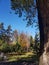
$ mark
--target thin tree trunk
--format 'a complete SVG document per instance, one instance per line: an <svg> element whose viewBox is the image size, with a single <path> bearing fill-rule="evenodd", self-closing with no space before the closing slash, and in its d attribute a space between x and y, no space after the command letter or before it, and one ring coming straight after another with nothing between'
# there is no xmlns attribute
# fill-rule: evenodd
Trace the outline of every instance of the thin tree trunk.
<svg viewBox="0 0 49 65"><path fill-rule="evenodd" d="M36 0L36 3L37 3L37 10L38 10L39 30L40 30L40 53L39 54L40 54L41 58L40 58L40 62L41 62L39 65L44 65L44 64L41 64L42 62L41 60L43 60L44 55L43 57L44 53L46 54L47 52L45 53L45 51L47 51L47 48L49 47L49 0ZM44 50L46 50L44 51ZM46 48L46 49L45 49ZM46 57L46 56L45 57Z"/></svg>

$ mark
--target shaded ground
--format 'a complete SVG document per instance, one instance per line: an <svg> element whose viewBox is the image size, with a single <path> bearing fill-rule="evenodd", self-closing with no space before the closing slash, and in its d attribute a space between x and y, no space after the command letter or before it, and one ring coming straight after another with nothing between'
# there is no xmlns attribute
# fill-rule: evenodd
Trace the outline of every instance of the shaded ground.
<svg viewBox="0 0 49 65"><path fill-rule="evenodd" d="M36 65L35 63L31 63L27 62L29 63L23 62L20 63L16 62L7 62L9 63L3 62L5 63L0 63L0 65Z"/></svg>
<svg viewBox="0 0 49 65"><path fill-rule="evenodd" d="M33 55L31 58L21 59L17 61L9 62L0 62L0 65L38 65L38 59L36 55Z"/></svg>

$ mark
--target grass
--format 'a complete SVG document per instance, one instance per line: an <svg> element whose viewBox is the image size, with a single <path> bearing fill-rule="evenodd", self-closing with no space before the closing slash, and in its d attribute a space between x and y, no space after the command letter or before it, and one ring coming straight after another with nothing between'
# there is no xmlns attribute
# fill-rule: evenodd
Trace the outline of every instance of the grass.
<svg viewBox="0 0 49 65"><path fill-rule="evenodd" d="M5 54L7 57L6 63L7 62L13 63L12 62L15 63L15 62L18 63L17 65L27 65L25 64L32 65L38 65L38 58L36 54L33 53L35 52L26 52L28 53L20 54L20 55L13 53L12 54L10 53ZM14 62L13 62L13 61L14 61Z"/></svg>
<svg viewBox="0 0 49 65"><path fill-rule="evenodd" d="M21 59L24 59L31 58L33 54L32 52L28 52L22 55L8 55L7 59L8 57L8 61L17 61Z"/></svg>

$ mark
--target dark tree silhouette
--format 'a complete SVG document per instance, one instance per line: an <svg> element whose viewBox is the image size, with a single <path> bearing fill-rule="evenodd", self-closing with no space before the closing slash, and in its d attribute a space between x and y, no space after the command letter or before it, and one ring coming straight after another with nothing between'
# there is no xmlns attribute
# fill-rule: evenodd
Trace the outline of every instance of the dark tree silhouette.
<svg viewBox="0 0 49 65"><path fill-rule="evenodd" d="M0 25L0 39L3 40L4 44L5 42L8 43L9 43L10 39L10 38L12 35L11 30L11 26L9 25L7 29L4 28L4 24L2 22Z"/></svg>
<svg viewBox="0 0 49 65"><path fill-rule="evenodd" d="M36 52L36 53L39 57L39 53L40 45L40 41L39 34L37 32L35 36L35 41L34 48Z"/></svg>

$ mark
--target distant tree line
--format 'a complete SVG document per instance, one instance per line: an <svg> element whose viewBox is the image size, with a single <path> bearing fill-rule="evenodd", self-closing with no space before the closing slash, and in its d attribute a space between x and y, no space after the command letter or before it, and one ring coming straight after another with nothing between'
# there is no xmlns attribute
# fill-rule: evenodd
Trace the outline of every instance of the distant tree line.
<svg viewBox="0 0 49 65"><path fill-rule="evenodd" d="M13 31L11 28L11 25L9 25L5 30L4 26L4 23L0 23L0 51L5 53L10 52L19 52L19 53L31 51L34 49L37 53L39 50L39 42L40 44L38 34L35 35L35 39L33 39L33 37L28 35L23 32L20 33L16 30Z"/></svg>

